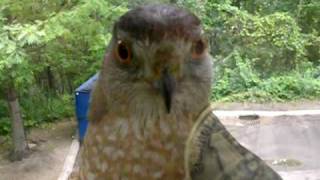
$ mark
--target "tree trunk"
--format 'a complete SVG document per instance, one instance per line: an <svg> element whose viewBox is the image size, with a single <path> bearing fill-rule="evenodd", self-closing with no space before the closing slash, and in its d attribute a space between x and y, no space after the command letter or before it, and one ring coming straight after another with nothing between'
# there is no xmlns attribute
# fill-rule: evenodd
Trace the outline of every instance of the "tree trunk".
<svg viewBox="0 0 320 180"><path fill-rule="evenodd" d="M24 131L23 122L21 114L20 107L15 89L13 86L7 90L7 99L10 111L11 119L12 134L13 146L13 150L11 156L12 161L21 160L26 155L27 149L27 145Z"/></svg>
<svg viewBox="0 0 320 180"><path fill-rule="evenodd" d="M70 76L67 76L67 82L69 90L68 94L69 92L70 94L74 92L74 90L71 79L70 80Z"/></svg>
<svg viewBox="0 0 320 180"><path fill-rule="evenodd" d="M47 71L46 69L47 73L48 85L49 89L48 87L48 92L54 92L55 94L55 88L54 77L52 73L51 67L49 66L47 66Z"/></svg>

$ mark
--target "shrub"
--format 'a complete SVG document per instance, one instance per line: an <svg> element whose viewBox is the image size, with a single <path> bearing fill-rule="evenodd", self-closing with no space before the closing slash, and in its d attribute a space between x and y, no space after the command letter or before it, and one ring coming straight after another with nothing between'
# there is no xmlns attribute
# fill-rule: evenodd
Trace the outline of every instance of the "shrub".
<svg viewBox="0 0 320 180"><path fill-rule="evenodd" d="M216 70L215 74L216 78L213 84L212 89L211 99L215 101L258 101L262 102L267 101L287 101L301 99L311 99L320 97L320 80L319 76L320 72L319 68L315 68L311 66L304 66L301 71L297 70L280 75L276 73L266 78L254 70L251 59L243 58L237 53L233 53L235 54L225 63L223 68L215 68ZM233 63L236 66L232 67Z"/></svg>

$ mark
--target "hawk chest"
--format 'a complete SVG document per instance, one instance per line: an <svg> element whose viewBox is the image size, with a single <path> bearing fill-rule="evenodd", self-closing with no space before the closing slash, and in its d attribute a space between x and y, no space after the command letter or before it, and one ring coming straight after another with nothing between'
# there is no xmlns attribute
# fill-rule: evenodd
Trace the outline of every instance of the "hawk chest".
<svg viewBox="0 0 320 180"><path fill-rule="evenodd" d="M82 151L82 160L80 172L83 179L173 179L183 179L184 175L184 148L186 139L193 123L191 116L175 117L167 117L162 119L148 120L144 121L140 119L132 118L120 118L104 117L100 122L94 122L89 125L88 133L86 137Z"/></svg>

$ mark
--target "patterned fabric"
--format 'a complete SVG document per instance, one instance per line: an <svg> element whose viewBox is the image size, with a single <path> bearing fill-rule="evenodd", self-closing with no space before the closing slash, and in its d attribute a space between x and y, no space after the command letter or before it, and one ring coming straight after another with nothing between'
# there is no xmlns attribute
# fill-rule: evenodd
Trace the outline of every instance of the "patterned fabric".
<svg viewBox="0 0 320 180"><path fill-rule="evenodd" d="M209 107L201 114L194 126L189 136L185 151L186 163L186 172L188 172L188 178L195 180L268 180L279 180L282 178L262 160L257 156L239 144L234 137L230 134L219 120L213 113L211 107Z"/></svg>

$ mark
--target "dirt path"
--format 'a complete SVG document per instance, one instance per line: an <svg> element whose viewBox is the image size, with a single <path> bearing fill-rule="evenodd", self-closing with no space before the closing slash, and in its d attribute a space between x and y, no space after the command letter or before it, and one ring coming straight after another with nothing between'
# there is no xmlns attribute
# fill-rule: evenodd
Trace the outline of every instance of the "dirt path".
<svg viewBox="0 0 320 180"><path fill-rule="evenodd" d="M33 129L28 136L29 142L27 143L31 143L31 154L26 158L21 161L15 162L10 162L7 158L8 151L3 152L6 147L1 147L2 150L0 156L0 180L56 180L60 173L62 169L65 158L69 150L73 135L75 134L76 128L76 123L74 119L71 120L65 120L51 125L47 128Z"/></svg>

